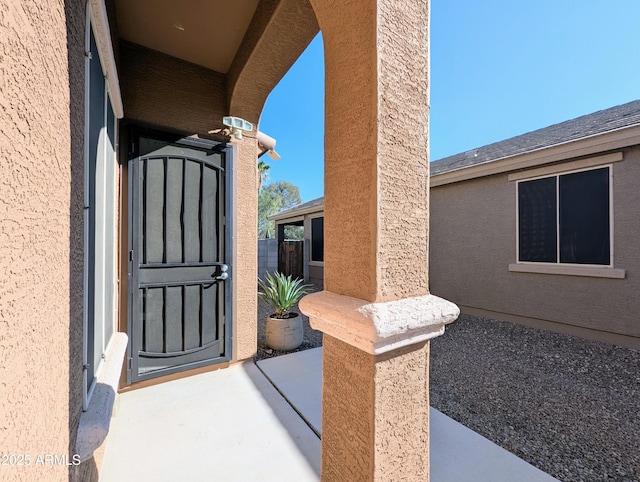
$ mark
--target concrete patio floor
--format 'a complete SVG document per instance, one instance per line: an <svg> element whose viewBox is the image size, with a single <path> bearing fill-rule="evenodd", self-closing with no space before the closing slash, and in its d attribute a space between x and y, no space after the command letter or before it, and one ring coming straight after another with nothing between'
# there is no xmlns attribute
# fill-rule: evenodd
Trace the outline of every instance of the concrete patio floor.
<svg viewBox="0 0 640 482"><path fill-rule="evenodd" d="M318 348L260 361L256 364L248 362L224 369L121 394L117 414L112 420L100 481L104 482L185 480L194 481L222 480L227 481L319 481L320 464L321 403L322 349ZM431 408L431 482L503 481L540 482L557 480L439 412Z"/></svg>

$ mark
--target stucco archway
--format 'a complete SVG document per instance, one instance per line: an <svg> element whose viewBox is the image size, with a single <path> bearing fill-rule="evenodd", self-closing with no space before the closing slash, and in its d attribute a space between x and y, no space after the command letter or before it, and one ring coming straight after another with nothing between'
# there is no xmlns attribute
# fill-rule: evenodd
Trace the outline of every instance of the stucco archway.
<svg viewBox="0 0 640 482"><path fill-rule="evenodd" d="M428 294L428 113L429 97L428 34L429 17L428 4L418 0L407 2L345 2L312 0L308 3L285 0L260 5L278 23L260 23L260 16L256 16L256 31L264 32L259 43L257 37L246 37L243 45L252 55L242 57L242 69L231 68L228 87L230 112L256 122L268 93L283 74L269 59L274 47L281 52L295 52L294 39L306 38L305 46L317 30L316 21L323 33L325 60L325 291L305 298L300 306L312 319L312 324L324 332L323 431L322 479L387 480L390 474L428 480L428 340L444 331L443 325L457 317L457 307ZM253 156L256 149L241 147L242 156ZM248 205L248 219L255 215L254 207ZM290 57L291 64L300 52Z"/></svg>
<svg viewBox="0 0 640 482"><path fill-rule="evenodd" d="M234 311L237 322L234 326L234 360L252 357L257 347L257 331L256 316L257 310L256 281L258 276L257 263L257 243L256 237L258 176L256 159L259 151L256 136L259 119L268 95L289 69L316 34L318 27L313 11L307 1L289 0L267 0L259 3L248 30L227 75L226 84L229 115L240 117L253 123L255 130L243 136L241 141L234 140L238 162L235 175L237 185L243 188L236 191L233 202L236 207L236 232L234 248L236 266L242 261L242 281L234 286Z"/></svg>

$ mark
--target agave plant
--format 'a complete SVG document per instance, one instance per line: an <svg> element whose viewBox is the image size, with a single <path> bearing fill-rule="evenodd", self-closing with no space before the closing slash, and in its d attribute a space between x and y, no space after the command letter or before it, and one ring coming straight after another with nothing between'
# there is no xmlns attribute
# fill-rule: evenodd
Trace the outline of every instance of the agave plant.
<svg viewBox="0 0 640 482"><path fill-rule="evenodd" d="M289 317L289 312L296 304L300 298L311 291L311 286L302 284L303 280L297 278L293 280L291 275L287 276L276 271L272 277L268 272L265 280L258 279L259 286L262 291L258 291L258 296L273 309L275 310L275 318L285 319Z"/></svg>

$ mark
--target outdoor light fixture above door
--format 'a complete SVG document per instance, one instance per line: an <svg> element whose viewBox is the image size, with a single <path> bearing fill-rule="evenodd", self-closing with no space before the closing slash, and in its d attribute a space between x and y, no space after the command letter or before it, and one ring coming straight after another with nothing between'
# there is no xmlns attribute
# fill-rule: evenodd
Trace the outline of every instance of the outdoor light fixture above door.
<svg viewBox="0 0 640 482"><path fill-rule="evenodd" d="M237 139L242 139L242 131L253 131L253 124L241 118L230 116L223 116L223 125L230 127L231 133Z"/></svg>

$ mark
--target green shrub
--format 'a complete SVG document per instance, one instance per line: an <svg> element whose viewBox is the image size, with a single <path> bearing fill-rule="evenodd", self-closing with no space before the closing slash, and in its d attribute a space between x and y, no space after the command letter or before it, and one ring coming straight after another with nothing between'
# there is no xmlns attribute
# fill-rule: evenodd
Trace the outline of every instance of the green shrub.
<svg viewBox="0 0 640 482"><path fill-rule="evenodd" d="M268 272L265 280L258 279L259 289L258 296L273 309L275 310L275 318L288 318L290 310L294 307L300 298L311 291L311 285L304 285L302 280L297 278L293 280L291 275L287 276L277 272L272 277Z"/></svg>

